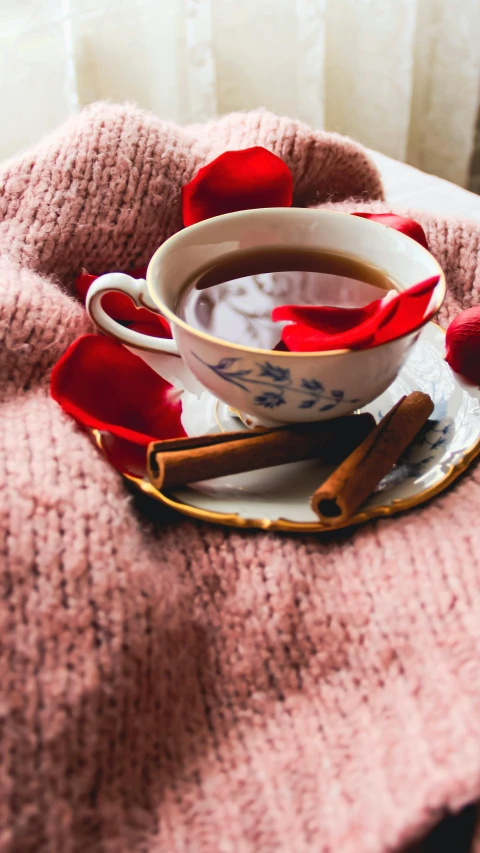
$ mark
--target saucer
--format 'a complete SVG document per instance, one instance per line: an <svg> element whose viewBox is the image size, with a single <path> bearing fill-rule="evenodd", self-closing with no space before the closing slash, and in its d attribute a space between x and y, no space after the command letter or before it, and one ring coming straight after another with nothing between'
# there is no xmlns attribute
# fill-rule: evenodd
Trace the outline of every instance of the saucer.
<svg viewBox="0 0 480 853"><path fill-rule="evenodd" d="M358 513L342 526L349 526L412 508L434 497L454 481L467 467L480 451L480 389L469 387L453 373L444 359L444 331L431 322L425 327L396 380L382 395L362 410L371 412L378 421L401 396L420 390L430 395L436 406L432 417L397 465L383 480ZM235 527L297 532L333 530L331 525L327 528L319 521L310 506L310 496L333 470L315 459L221 478L173 490L164 494L153 487L148 480L125 475L139 490L171 508L193 518ZM185 430L190 435L247 428L236 414L206 391L199 398L186 392L183 399L184 411L182 418Z"/></svg>

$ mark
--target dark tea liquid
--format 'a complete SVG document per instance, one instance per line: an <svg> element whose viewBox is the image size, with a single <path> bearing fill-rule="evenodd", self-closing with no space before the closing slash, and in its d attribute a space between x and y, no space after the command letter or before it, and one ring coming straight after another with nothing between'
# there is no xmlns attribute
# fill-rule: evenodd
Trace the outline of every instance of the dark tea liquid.
<svg viewBox="0 0 480 853"><path fill-rule="evenodd" d="M273 248L236 252L199 270L185 285L177 302L176 313L190 325L211 335L231 342L264 349L273 349L281 337L281 324L272 322L271 313L274 307L287 304L338 306L349 308L361 306L383 296L386 290L394 288L395 284L384 271L355 257L328 252L290 248L272 247Z"/></svg>

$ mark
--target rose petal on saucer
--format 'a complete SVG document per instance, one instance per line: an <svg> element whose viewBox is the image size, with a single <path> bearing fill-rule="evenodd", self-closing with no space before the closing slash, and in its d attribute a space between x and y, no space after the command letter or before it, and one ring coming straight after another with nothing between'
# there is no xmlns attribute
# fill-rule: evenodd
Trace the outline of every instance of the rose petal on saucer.
<svg viewBox="0 0 480 853"><path fill-rule="evenodd" d="M293 195L293 179L290 170L283 160L264 147L255 146L244 150L227 151L199 170L196 176L189 183L182 187L182 213L184 225L189 226L209 218L236 211L269 207L291 207Z"/></svg>
<svg viewBox="0 0 480 853"><path fill-rule="evenodd" d="M84 335L72 344L53 369L50 388L53 399L82 426L103 431L142 448L144 453L149 442L163 438L171 438L185 435L181 422L181 403L171 385L155 372L141 359L112 338L99 335ZM127 455L118 452L116 467L123 471L121 459Z"/></svg>
<svg viewBox="0 0 480 853"><path fill-rule="evenodd" d="M421 225L416 220L391 213L376 213L354 212L352 215L374 221L399 231L415 240L428 250L428 246L425 233Z"/></svg>

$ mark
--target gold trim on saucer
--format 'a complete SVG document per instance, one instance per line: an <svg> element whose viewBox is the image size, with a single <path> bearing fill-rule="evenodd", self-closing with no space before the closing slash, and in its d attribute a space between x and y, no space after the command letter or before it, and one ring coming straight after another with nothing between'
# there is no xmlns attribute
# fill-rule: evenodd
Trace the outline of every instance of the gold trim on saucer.
<svg viewBox="0 0 480 853"><path fill-rule="evenodd" d="M221 401L217 399L214 406L214 418L220 432L224 433L227 431L223 426L220 420L218 409Z"/></svg>
<svg viewBox="0 0 480 853"><path fill-rule="evenodd" d="M191 518L231 527L246 529L250 528L284 532L325 532L362 524L373 519L388 517L423 504L443 491L460 476L480 453L480 437L456 465L451 465L443 479L433 486L417 495L404 499L396 499L391 504L370 508L358 513L343 523L325 525L320 522L294 522L282 518L275 520L264 518L243 518L238 515L205 510L177 501L158 491L148 481L125 474L125 478L132 483L141 491L169 507Z"/></svg>
<svg viewBox="0 0 480 853"><path fill-rule="evenodd" d="M480 453L480 435L456 464L449 465L442 479L434 485L414 496L403 499L395 499L389 504L369 508L357 513L345 522L341 523L325 525L320 522L296 522L283 518L273 520L265 518L244 518L235 513L225 513L202 509L176 500L159 491L147 480L123 473L126 480L130 482L143 493L153 498L173 510L194 519L241 529L258 529L282 532L325 532L353 526L378 518L389 517L423 504L443 491L455 481L469 466ZM101 433L94 429L92 435L100 451L104 454ZM431 323L435 326L445 334L445 330L436 323ZM221 430L224 431L220 424L216 409L216 418Z"/></svg>

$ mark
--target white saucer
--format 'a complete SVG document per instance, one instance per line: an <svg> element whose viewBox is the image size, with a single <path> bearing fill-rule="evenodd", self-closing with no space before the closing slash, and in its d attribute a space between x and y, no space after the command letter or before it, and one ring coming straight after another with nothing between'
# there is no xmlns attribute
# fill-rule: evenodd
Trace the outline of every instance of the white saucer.
<svg viewBox="0 0 480 853"><path fill-rule="evenodd" d="M375 517L389 515L422 503L441 491L461 473L480 451L480 390L465 385L450 369L444 359L444 331L431 322L424 330L397 379L383 395L363 409L372 413L378 421L402 395L419 389L432 397L435 407L432 418L401 460L349 524L359 523ZM183 513L197 518L233 526L296 531L303 530L321 531L325 529L310 507L309 497L332 470L316 461L307 461L226 477L181 488L165 495L154 489L148 481L128 477L138 488ZM207 391L199 398L185 393L183 421L189 435L241 429L241 420Z"/></svg>

